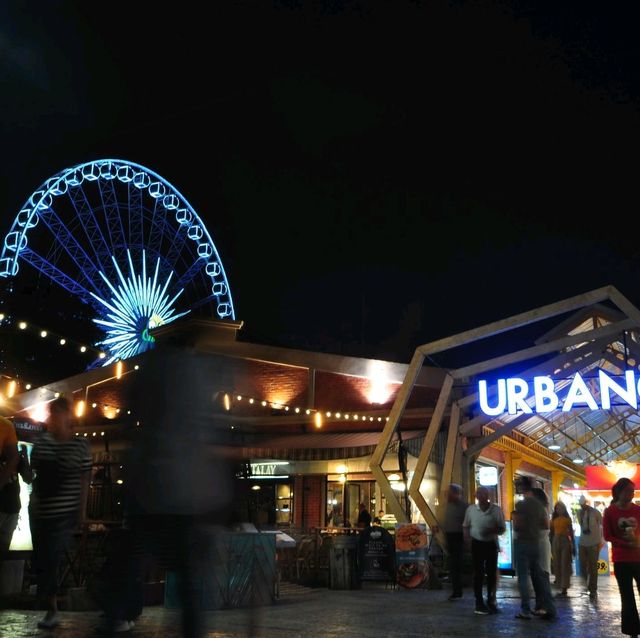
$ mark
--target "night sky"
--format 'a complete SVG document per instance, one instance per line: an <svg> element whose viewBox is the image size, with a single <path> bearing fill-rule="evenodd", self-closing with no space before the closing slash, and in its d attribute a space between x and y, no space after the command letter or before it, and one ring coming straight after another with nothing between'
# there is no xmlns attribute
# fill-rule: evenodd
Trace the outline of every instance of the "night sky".
<svg viewBox="0 0 640 638"><path fill-rule="evenodd" d="M9 2L0 6L0 71L3 75L0 126L4 161L0 167L0 220L6 233L23 202L44 179L71 165L104 157L127 159L153 169L179 189L204 220L225 266L244 340L408 362L415 346L611 283L640 306L638 231L638 150L640 146L638 9L636 3L554 2L364 2L177 2L167 8L152 2Z"/></svg>

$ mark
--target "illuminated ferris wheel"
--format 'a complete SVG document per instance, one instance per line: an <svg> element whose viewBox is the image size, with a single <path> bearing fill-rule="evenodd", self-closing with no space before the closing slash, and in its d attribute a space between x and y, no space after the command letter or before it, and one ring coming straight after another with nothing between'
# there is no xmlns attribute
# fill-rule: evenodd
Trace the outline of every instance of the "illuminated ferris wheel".
<svg viewBox="0 0 640 638"><path fill-rule="evenodd" d="M150 347L149 329L168 323L195 310L217 318L235 319L230 288L219 254L203 222L185 198L171 184L148 168L124 160L104 159L85 163L66 169L49 178L27 199L4 239L0 261L0 278L16 278L23 267L33 269L93 308L93 320L104 333L104 338L96 344L109 354L100 363L104 365L136 355Z"/></svg>

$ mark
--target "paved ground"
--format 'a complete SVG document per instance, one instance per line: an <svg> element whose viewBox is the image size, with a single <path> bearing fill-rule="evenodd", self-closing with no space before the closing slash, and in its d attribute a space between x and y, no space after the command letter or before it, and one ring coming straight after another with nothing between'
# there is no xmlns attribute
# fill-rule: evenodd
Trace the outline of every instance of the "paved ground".
<svg viewBox="0 0 640 638"><path fill-rule="evenodd" d="M251 637L270 638L393 638L434 637L497 638L504 636L523 638L545 637L560 638L608 638L620 636L620 604L615 578L600 577L600 595L595 603L582 593L578 579L574 579L569 598L558 600L559 619L554 624L538 619L528 621L516 619L519 603L515 579L504 575L499 583L498 601L502 613L494 616L478 616L474 614L473 596L467 589L462 600L447 602L448 590L393 590L375 583L365 583L360 590L341 591L322 589L283 589L282 597L276 604L261 608L252 616L245 610L230 610L207 612L207 638ZM38 630L36 624L43 612L2 610L0 614L0 637L5 638L18 638L49 635L58 638L75 638L94 637L100 620L97 612L63 612L61 626L52 632ZM129 635L133 638L176 638L180 636L178 612L158 607L147 607ZM256 627L252 629L250 624L253 617Z"/></svg>

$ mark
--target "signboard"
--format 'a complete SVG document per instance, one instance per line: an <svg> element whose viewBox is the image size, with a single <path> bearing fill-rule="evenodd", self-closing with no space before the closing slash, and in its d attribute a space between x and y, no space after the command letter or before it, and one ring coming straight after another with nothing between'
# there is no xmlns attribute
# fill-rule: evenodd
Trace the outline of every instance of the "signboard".
<svg viewBox="0 0 640 638"><path fill-rule="evenodd" d="M612 571L612 567L610 557L610 547L608 542L604 542L600 548L597 564L598 568L598 576L607 576L611 575Z"/></svg>
<svg viewBox="0 0 640 638"><path fill-rule="evenodd" d="M20 496L21 506L16 527L13 533L8 551L30 551L33 549L29 522L29 515L28 508L31 490L31 486L26 484L18 474L18 478L20 489ZM19 448L23 446L26 448L28 457L30 462L33 444L19 441L18 446Z"/></svg>
<svg viewBox="0 0 640 638"><path fill-rule="evenodd" d="M594 393L579 372L575 374L568 387L563 378L562 389L564 396L561 400L555 381L550 376L536 376L531 381L516 377L496 380L494 387L490 388L486 380L480 380L478 384L478 393L480 409L485 415L496 416L504 413L515 414L548 413L557 410L568 412L577 406L593 411L609 410L612 404L619 406L627 406L638 410L638 394L640 394L640 380L636 379L634 370L626 371L624 377L613 377L599 369L597 376L589 380L594 382L596 389Z"/></svg>
<svg viewBox="0 0 640 638"><path fill-rule="evenodd" d="M498 536L499 551L498 556L498 568L504 570L513 570L512 547L512 531L511 527L512 523L511 521L505 521L506 530L503 534Z"/></svg>
<svg viewBox="0 0 640 638"><path fill-rule="evenodd" d="M493 486L497 485L498 481L498 471L496 467L492 466L486 466L484 467L480 467L478 471L478 478L480 486Z"/></svg>
<svg viewBox="0 0 640 638"><path fill-rule="evenodd" d="M393 536L384 528L374 525L362 530L358 536L358 564L361 580L374 580L395 581L395 544Z"/></svg>
<svg viewBox="0 0 640 638"><path fill-rule="evenodd" d="M638 465L625 462L617 462L604 466L585 466L586 484L586 490L605 490L609 491L619 478L625 477L631 479L636 485L640 485L640 473L638 470Z"/></svg>
<svg viewBox="0 0 640 638"><path fill-rule="evenodd" d="M428 539L425 524L397 523L395 532L396 568L396 580L398 584L406 588L414 588L420 585L426 580L428 573Z"/></svg>

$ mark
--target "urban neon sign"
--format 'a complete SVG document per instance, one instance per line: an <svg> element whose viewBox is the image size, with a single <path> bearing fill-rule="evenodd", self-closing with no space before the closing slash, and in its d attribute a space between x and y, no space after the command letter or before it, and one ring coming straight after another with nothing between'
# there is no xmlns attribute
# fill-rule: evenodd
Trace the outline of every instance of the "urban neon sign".
<svg viewBox="0 0 640 638"><path fill-rule="evenodd" d="M497 380L492 392L486 380L480 380L478 384L479 405L482 412L489 416L496 416L506 412L510 414L527 413L546 413L558 410L569 412L575 407L586 407L593 411L611 409L612 396L617 397L616 404L620 401L636 409L638 408L638 396L640 392L640 379L636 379L634 371L626 371L623 377L613 377L599 370L597 378L593 379L597 390L595 396L582 376L577 372L573 379L563 400L559 397L554 380L548 376L536 376L530 381L516 377Z"/></svg>

